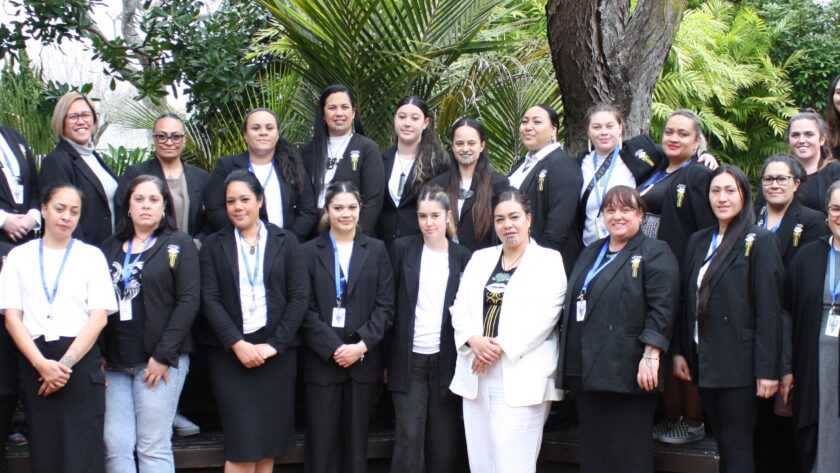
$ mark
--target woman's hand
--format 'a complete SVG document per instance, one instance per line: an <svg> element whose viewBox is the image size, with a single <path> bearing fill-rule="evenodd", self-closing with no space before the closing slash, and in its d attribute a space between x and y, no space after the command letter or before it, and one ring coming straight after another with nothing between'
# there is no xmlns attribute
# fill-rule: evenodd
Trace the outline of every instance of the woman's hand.
<svg viewBox="0 0 840 473"><path fill-rule="evenodd" d="M640 361L637 376L637 382L641 389L648 391L652 391L658 387L658 383L660 359L660 349L647 345Z"/></svg>
<svg viewBox="0 0 840 473"><path fill-rule="evenodd" d="M497 361L501 358L502 350L492 337L473 336L467 342L475 355L475 359L488 367Z"/></svg>
<svg viewBox="0 0 840 473"><path fill-rule="evenodd" d="M232 345L231 349L234 351L241 364L247 368L253 368L261 366L265 363L265 359L255 345L243 340L240 340Z"/></svg>
<svg viewBox="0 0 840 473"><path fill-rule="evenodd" d="M68 367L54 360L44 359L36 368L40 376L39 381L43 381L38 391L38 395L47 396L63 388L69 380L72 370Z"/></svg>
<svg viewBox="0 0 840 473"><path fill-rule="evenodd" d="M363 358L364 353L368 350L365 344L362 340L361 342L354 344L349 344L341 345L335 352L333 356L335 362L343 368L348 368Z"/></svg>
<svg viewBox="0 0 840 473"><path fill-rule="evenodd" d="M790 398L795 382L793 374L787 374L782 376L781 382L779 388L782 399L785 404L790 404Z"/></svg>
<svg viewBox="0 0 840 473"><path fill-rule="evenodd" d="M143 380L149 389L154 390L162 379L164 384L168 384L168 365L158 362L151 356L143 373Z"/></svg>
<svg viewBox="0 0 840 473"><path fill-rule="evenodd" d="M264 360L266 360L274 356L278 353L274 347L267 343L256 344L255 346L259 353L262 355Z"/></svg>
<svg viewBox="0 0 840 473"><path fill-rule="evenodd" d="M773 397L778 389L779 385L779 380L756 379L756 388L757 386L756 396L763 398L769 398Z"/></svg>
<svg viewBox="0 0 840 473"><path fill-rule="evenodd" d="M680 355L673 355L673 373L675 377L684 381L692 382L690 370L687 362L684 356Z"/></svg>
<svg viewBox="0 0 840 473"><path fill-rule="evenodd" d="M703 150L698 157L698 162L704 165L713 171L719 167L719 163L715 157L710 152Z"/></svg>

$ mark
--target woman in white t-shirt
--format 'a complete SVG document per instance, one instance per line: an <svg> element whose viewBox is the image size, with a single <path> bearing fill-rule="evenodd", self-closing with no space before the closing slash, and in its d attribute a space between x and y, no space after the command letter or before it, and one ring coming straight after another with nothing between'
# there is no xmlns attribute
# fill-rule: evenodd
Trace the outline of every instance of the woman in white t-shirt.
<svg viewBox="0 0 840 473"><path fill-rule="evenodd" d="M459 471L458 460L465 448L461 411L461 399L449 391L457 357L449 309L454 301L460 282L460 278L472 253L465 247L449 240L454 232L454 217L447 194L439 185L425 185L418 193L417 216L421 234L396 239L390 249L396 289L396 308L393 328L388 332L387 385L392 394L395 412L395 442L391 465L391 472L406 473L432 471L441 473Z"/></svg>
<svg viewBox="0 0 840 473"><path fill-rule="evenodd" d="M0 308L4 311L6 327L21 353L21 390L29 431L30 462L33 472L104 472L103 429L105 402L105 379L100 362L100 351L95 341L106 324L107 315L118 310L105 257L99 249L72 238L80 217L84 200L80 191L70 184L47 187L42 197L43 237L15 248L10 252L0 275Z"/></svg>

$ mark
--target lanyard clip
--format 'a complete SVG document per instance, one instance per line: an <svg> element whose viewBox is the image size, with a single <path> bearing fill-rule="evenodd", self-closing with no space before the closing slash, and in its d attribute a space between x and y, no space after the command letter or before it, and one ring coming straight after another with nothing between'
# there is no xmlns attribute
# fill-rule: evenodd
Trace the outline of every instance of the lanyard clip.
<svg viewBox="0 0 840 473"><path fill-rule="evenodd" d="M586 296L586 291L587 290L583 289L577 298L578 301L582 301L585 300Z"/></svg>
<svg viewBox="0 0 840 473"><path fill-rule="evenodd" d="M336 299L336 307L339 308L341 307L341 299L340 297Z"/></svg>

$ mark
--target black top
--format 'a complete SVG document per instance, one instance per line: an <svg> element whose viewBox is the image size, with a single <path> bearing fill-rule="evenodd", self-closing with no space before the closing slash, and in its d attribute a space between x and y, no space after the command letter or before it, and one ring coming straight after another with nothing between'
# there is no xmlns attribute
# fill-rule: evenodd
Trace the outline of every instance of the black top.
<svg viewBox="0 0 840 473"><path fill-rule="evenodd" d="M204 193L210 179L209 173L201 168L182 162L184 175L189 196L188 223L188 233L191 237L202 239L206 235L205 222ZM128 167L125 171L121 179L115 195L115 213L121 218L124 212L121 206L128 186L133 179L141 175L151 175L159 177L166 185L167 181L165 175L158 159L154 158Z"/></svg>
<svg viewBox="0 0 840 473"><path fill-rule="evenodd" d="M299 240L306 240L317 223L318 214L309 176L303 175L303 189L299 192L282 177L277 157L274 162L274 174L280 182L283 218L283 227L290 230ZM227 214L225 202L224 182L228 175L235 170L249 170L250 158L247 151L240 154L222 157L216 164L205 191L204 201L207 219L211 232L227 227L232 227ZM264 201L260 212L260 217L263 222L269 223Z"/></svg>
<svg viewBox="0 0 840 473"><path fill-rule="evenodd" d="M129 278L129 283L127 289L124 283L123 276L123 263L125 256L125 251L120 251L111 265L111 275L117 295L119 301L131 300L131 320L122 320L123 315L119 312L111 315L105 330L106 350L106 358L110 366L114 368L130 368L142 365L147 362L149 355L144 348L144 314L142 284L142 276L143 258L148 256L149 249L141 255L135 254L131 255L131 259L139 258Z"/></svg>
<svg viewBox="0 0 840 473"><path fill-rule="evenodd" d="M663 180L655 184L649 191L644 194L643 199L647 206L650 213L657 215L661 215L670 189L670 183L675 173L681 172L678 170L671 173L667 173ZM644 182L640 182L639 187L640 192L644 190L643 186Z"/></svg>
<svg viewBox="0 0 840 473"><path fill-rule="evenodd" d="M371 236L374 232L376 223L379 217L383 202L383 194L386 190L387 177L384 171L382 157L378 147L374 141L362 135L354 134L346 146L342 159L338 162L335 174L331 182L350 181L358 188L362 198L362 204L359 223L363 231ZM316 181L318 174L314 169L316 153L313 142L306 144L301 152L304 166L311 181L315 203L318 204L318 200L322 186L320 180Z"/></svg>
<svg viewBox="0 0 840 473"><path fill-rule="evenodd" d="M472 193L466 198L458 216L457 227L458 243L468 248L471 252L494 245L499 243L494 227L492 217L492 208L490 216L489 230L486 236L480 240L476 238L472 212L476 198L476 188L477 182L474 175L469 188ZM509 186L509 182L506 177L493 172L491 176L492 196L500 192ZM430 184L440 186L444 191L448 191L448 185L451 173L457 173L457 170L449 170L431 180ZM452 214L457 215L457 201L452 204Z"/></svg>
<svg viewBox="0 0 840 473"><path fill-rule="evenodd" d="M484 290L484 313L483 336L488 337L497 337L503 300L506 287L516 270L516 267L506 270L503 269L502 264L504 254L502 253L496 266L488 280Z"/></svg>
<svg viewBox="0 0 840 473"><path fill-rule="evenodd" d="M113 224L109 199L101 182L94 172L70 143L62 138L54 150L49 153L42 161L40 167L39 182L42 189L55 184L68 183L72 184L81 190L85 197L85 201L78 225L73 234L74 237L95 246L100 246L112 233ZM98 153L94 152L95 157L101 166L118 182L118 178L100 157Z"/></svg>
<svg viewBox="0 0 840 473"><path fill-rule="evenodd" d="M6 179L0 170L0 210L15 214L25 214L31 209L38 209L40 205L40 191L36 166L33 151L25 139L18 132L11 128L0 126L0 140L5 140L13 155L8 159L16 159L20 170L20 179L23 185L23 201L20 205L15 201L13 192L10 188ZM14 244L7 236L5 232L0 231L0 242ZM4 162L0 161L4 167Z"/></svg>

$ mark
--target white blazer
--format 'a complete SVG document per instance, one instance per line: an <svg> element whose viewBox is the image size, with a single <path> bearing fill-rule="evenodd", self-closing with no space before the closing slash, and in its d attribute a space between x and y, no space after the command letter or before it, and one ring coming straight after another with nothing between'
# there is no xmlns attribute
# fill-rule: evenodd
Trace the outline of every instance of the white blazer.
<svg viewBox="0 0 840 473"><path fill-rule="evenodd" d="M497 341L503 351L501 360L505 402L511 407L536 405L546 401L562 400L561 391L555 388L555 376L559 351L557 324L563 304L567 283L561 254L554 250L541 247L532 238L519 265L506 287L500 314ZM466 399L476 399L478 392L479 375L472 374L473 351L466 343L470 337L483 335L484 288L501 255L501 245L476 251L465 269L454 304L450 309L458 358L450 390Z"/></svg>

